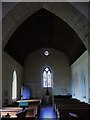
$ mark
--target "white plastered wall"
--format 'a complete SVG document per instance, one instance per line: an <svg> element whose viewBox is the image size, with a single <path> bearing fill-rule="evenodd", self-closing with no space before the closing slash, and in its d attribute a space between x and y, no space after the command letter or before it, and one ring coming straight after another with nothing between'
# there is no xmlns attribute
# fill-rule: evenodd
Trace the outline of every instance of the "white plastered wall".
<svg viewBox="0 0 90 120"><path fill-rule="evenodd" d="M2 84L3 88L2 86L2 104L4 104L6 98L7 99L8 99L10 105L12 102L12 87L13 73L14 69L17 73L17 85L18 83L17 87L17 91L18 89L17 94L17 99L20 99L20 89L22 85L23 81L23 70L24 70L23 66L22 66L18 63L11 57L5 52L3 52L2 57L2 82L3 80Z"/></svg>
<svg viewBox="0 0 90 120"><path fill-rule="evenodd" d="M71 67L72 71L72 96L75 98L79 99L81 101L88 102L89 98L89 88L88 84L89 86L88 71L88 51L85 51L73 64ZM85 91L85 96L87 97L83 97L84 92L84 88L86 92ZM83 80L85 80L85 84L84 82L85 85L82 84Z"/></svg>
<svg viewBox="0 0 90 120"><path fill-rule="evenodd" d="M70 75L71 77L71 72L68 59L65 54L57 50L51 48L47 49L50 51L50 55L47 57L43 55L43 53L44 49L40 49L28 55L25 61L25 68L24 75L25 75L24 77L25 83L29 84L29 85L31 89L31 97L41 97L42 91L42 72L45 67L49 67L51 69L53 76L53 94L56 95L64 94L65 93L61 93L61 89L66 89L68 94L69 93L71 92L71 83L70 79L71 81Z"/></svg>

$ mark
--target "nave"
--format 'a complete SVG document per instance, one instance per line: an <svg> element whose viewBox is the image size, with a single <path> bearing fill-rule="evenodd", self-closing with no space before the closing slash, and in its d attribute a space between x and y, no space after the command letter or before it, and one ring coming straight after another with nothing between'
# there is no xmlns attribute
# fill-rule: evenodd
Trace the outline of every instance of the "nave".
<svg viewBox="0 0 90 120"><path fill-rule="evenodd" d="M13 3L3 2L2 8L3 16L2 20L2 24L3 32L2 30L3 39L1 43L3 47L1 47L2 51L0 68L1 75L0 88L0 116L2 119L31 120L47 119L72 120L89 120L89 116L88 112L90 109L90 82L88 70L90 68L88 60L89 56L88 45L88 24L88 20L83 14L81 10L81 12L77 9L78 5L72 4L67 2L57 3L38 3L24 3L22 2L17 4ZM48 102L47 97L49 97L52 104L52 106L43 105L41 101L35 102L39 99L44 102ZM24 101L24 104L17 104L17 100L23 100L28 99L30 101ZM79 5L84 7L83 10L85 9L88 4L79 3ZM67 98L68 94L72 96L72 98ZM61 96L65 96L64 100ZM29 93L25 90L29 90ZM8 8L8 13L6 8ZM51 101L52 98L53 104Z"/></svg>
<svg viewBox="0 0 90 120"><path fill-rule="evenodd" d="M89 117L90 111L90 105L86 103L82 102L79 101L79 100L71 98L71 96L54 96L54 102L52 104L46 103L42 103L40 99L23 100L16 101L19 103L19 106L15 106L9 107L11 106L6 107L2 107L4 108L0 110L0 113L2 120L8 119L11 120L15 119L16 120L22 119L23 120L43 120L47 119L56 120L89 120L90 116Z"/></svg>

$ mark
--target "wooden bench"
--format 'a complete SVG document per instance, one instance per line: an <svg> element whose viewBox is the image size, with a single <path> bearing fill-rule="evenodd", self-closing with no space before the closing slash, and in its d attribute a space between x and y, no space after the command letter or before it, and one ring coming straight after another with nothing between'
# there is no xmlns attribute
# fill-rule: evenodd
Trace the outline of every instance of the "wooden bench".
<svg viewBox="0 0 90 120"><path fill-rule="evenodd" d="M35 119L37 117L39 112L41 101L40 99L33 99L31 100L20 100L23 101L28 101L29 103L27 107L25 107L26 112L27 110L26 114L26 118L24 119L32 119L30 118ZM0 116L2 117L8 114L7 113L11 114L10 115L10 120L12 118L16 119L17 118L16 114L19 113L17 112L22 110L22 108L18 107L3 107L0 111ZM16 101L19 102L21 101ZM22 116L22 115L21 114L21 116ZM3 117L3 119L4 119L4 118Z"/></svg>
<svg viewBox="0 0 90 120"><path fill-rule="evenodd" d="M75 99L66 99L68 98L65 99L61 98L63 99L58 99L55 101L54 102L55 109L57 113L57 117L61 119L59 120L65 120L63 119L68 120L69 118L69 120L73 119L74 120L74 119L77 120L75 119L82 120L89 120L89 114L88 114L90 110L90 105L86 104L88 103L81 102ZM76 116L78 117L75 117Z"/></svg>
<svg viewBox="0 0 90 120"><path fill-rule="evenodd" d="M16 114L18 111L22 110L22 108L16 107L5 107L1 109L0 112L1 117L5 117L3 116L7 115L8 112L9 114L12 118L17 117Z"/></svg>
<svg viewBox="0 0 90 120"><path fill-rule="evenodd" d="M17 107L19 108L12 108L14 107L6 108L8 107L4 108L0 110L1 118L3 118L4 120L4 118L7 114L7 113L11 116L9 117L13 119L14 117L14 119L19 117L17 116L20 115L22 118L23 116L22 108ZM35 109L33 108L26 108L25 111L26 109L26 113L25 117L28 118L35 118ZM17 114L20 112L21 114Z"/></svg>

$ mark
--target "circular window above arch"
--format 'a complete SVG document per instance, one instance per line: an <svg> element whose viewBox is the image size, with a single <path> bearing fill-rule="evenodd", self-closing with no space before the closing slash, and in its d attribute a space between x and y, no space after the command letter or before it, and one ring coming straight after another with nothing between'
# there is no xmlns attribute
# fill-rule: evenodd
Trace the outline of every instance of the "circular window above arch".
<svg viewBox="0 0 90 120"><path fill-rule="evenodd" d="M49 56L49 54L50 54L48 50L45 50L44 53L45 56Z"/></svg>

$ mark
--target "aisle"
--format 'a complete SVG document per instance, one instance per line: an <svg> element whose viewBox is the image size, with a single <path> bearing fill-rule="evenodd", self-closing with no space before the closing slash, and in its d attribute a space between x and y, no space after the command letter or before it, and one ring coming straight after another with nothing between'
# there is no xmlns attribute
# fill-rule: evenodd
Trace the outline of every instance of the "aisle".
<svg viewBox="0 0 90 120"><path fill-rule="evenodd" d="M42 106L40 111L40 115L39 119L42 120L44 119L45 120L45 117L47 119L48 118L52 120L56 120L56 115L54 111L52 106Z"/></svg>

